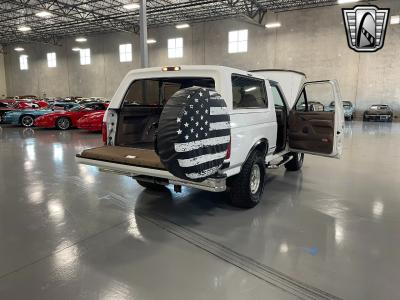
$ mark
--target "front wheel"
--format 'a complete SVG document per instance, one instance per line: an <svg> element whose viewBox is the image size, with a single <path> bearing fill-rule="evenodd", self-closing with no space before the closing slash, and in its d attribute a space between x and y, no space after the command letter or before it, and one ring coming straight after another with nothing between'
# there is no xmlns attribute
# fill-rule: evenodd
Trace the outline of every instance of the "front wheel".
<svg viewBox="0 0 400 300"><path fill-rule="evenodd" d="M65 130L69 129L71 127L71 123L70 119L69 119L65 117L62 117L58 119L56 123L56 126L58 129Z"/></svg>
<svg viewBox="0 0 400 300"><path fill-rule="evenodd" d="M259 203L264 189L265 167L265 159L262 154L258 151L254 151L250 156L243 166L241 172L237 175L233 176L229 181L230 192L230 196L231 204L237 207L244 208L251 208L255 206Z"/></svg>
<svg viewBox="0 0 400 300"><path fill-rule="evenodd" d="M21 122L22 126L27 127L32 127L34 123L34 119L33 117L29 115L26 115L21 118Z"/></svg>
<svg viewBox="0 0 400 300"><path fill-rule="evenodd" d="M304 161L304 153L294 153L294 152L289 155L293 155L293 158L288 162L285 165L286 170L291 171L297 171L301 169Z"/></svg>

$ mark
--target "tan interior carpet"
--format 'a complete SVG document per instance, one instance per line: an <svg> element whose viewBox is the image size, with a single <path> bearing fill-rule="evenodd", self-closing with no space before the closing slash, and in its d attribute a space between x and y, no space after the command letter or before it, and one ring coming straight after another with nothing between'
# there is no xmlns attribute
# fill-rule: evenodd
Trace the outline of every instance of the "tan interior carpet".
<svg viewBox="0 0 400 300"><path fill-rule="evenodd" d="M102 147L94 148L85 150L78 156L84 158L120 163L136 166L140 166L153 168L166 170L164 166L161 162L159 157L154 150L115 146L104 146Z"/></svg>

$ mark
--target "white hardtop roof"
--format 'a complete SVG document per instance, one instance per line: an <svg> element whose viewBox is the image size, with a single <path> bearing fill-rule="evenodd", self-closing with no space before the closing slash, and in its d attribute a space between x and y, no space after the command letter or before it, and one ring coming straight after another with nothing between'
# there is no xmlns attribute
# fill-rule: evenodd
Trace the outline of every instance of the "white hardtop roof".
<svg viewBox="0 0 400 300"><path fill-rule="evenodd" d="M224 66L214 65L173 65L169 66L165 66L145 68L132 70L126 75L132 75L137 76L138 74L161 73L159 72L166 73L177 73L187 71L210 71L222 73L231 73L248 74L254 76L254 74L250 72L243 70ZM180 67L180 71L162 71L162 67ZM257 74L256 77L260 77Z"/></svg>

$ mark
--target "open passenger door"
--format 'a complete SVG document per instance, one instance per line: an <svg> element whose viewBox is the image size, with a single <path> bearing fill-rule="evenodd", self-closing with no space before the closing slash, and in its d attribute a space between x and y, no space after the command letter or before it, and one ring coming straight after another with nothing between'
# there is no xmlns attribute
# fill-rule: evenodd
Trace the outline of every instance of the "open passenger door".
<svg viewBox="0 0 400 300"><path fill-rule="evenodd" d="M289 127L288 131L289 147L291 151L339 158L342 152L343 147L344 123L344 115L342 101L337 81L317 81L313 82L305 82L289 115Z"/></svg>

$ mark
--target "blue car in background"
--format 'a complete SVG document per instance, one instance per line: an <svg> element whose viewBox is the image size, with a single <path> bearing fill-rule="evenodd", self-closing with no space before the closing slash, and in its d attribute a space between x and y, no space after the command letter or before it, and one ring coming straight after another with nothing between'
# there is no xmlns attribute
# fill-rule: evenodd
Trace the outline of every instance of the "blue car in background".
<svg viewBox="0 0 400 300"><path fill-rule="evenodd" d="M3 117L3 123L15 125L20 125L26 127L33 127L35 118L59 110L68 110L74 107L80 105L76 103L66 102L57 102L42 109L37 109L33 110L27 109L21 110L17 110L6 112Z"/></svg>
<svg viewBox="0 0 400 300"><path fill-rule="evenodd" d="M349 120L353 120L354 116L355 108L352 103L353 102L347 101L342 101L343 105L345 119ZM329 106L325 107L325 111L335 111L335 103L334 101L330 103Z"/></svg>

